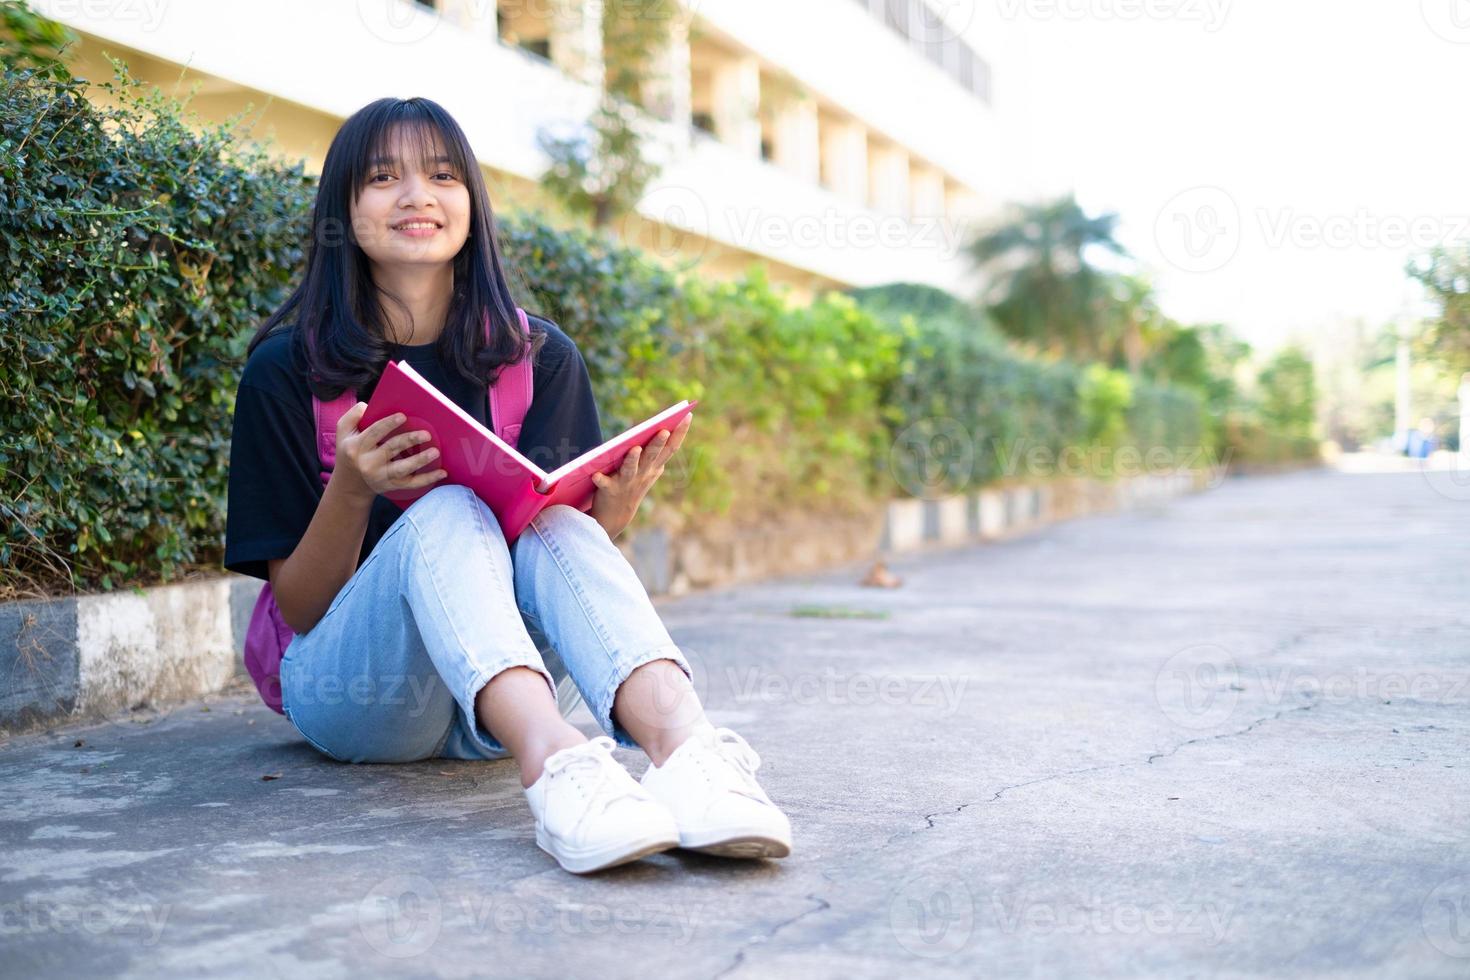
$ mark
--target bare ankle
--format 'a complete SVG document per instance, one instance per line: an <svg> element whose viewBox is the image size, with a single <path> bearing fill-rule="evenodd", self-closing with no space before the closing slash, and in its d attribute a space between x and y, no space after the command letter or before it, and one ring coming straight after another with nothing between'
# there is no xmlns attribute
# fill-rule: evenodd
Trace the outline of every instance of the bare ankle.
<svg viewBox="0 0 1470 980"><path fill-rule="evenodd" d="M699 731L713 729L714 725L702 716L693 723L664 731L641 746L655 766L662 766L669 756L691 736Z"/></svg>
<svg viewBox="0 0 1470 980"><path fill-rule="evenodd" d="M538 734L527 739L517 759L520 769L522 787L528 787L538 779L543 772L546 759L559 750L587 742L587 737L570 724L565 724L542 735Z"/></svg>

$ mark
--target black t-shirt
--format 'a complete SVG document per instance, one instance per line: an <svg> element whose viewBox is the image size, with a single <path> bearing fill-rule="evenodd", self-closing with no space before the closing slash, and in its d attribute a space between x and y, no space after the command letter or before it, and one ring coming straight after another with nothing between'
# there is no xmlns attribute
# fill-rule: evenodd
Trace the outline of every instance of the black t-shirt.
<svg viewBox="0 0 1470 980"><path fill-rule="evenodd" d="M268 559L289 557L308 528L324 490L315 439L316 430L304 365L293 356L290 329L279 329L262 342L249 357L240 380L234 417L229 475L224 568L268 580ZM548 335L533 365L533 398L517 442L517 450L546 471L553 470L603 442L597 408L586 364L574 341L552 321L530 316ZM406 360L429 382L492 431L486 387L445 369L432 344L392 346L389 358ZM358 561L359 566L404 510L381 494L374 500Z"/></svg>

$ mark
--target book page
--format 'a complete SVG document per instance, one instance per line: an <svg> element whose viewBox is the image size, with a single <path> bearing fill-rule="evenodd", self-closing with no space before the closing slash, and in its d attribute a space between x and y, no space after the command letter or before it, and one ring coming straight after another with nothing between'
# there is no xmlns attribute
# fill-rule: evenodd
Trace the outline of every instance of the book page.
<svg viewBox="0 0 1470 980"><path fill-rule="evenodd" d="M426 392L505 452L523 465L544 484L550 482L546 472L493 432L480 423L475 418L446 396L424 378L405 360L395 361L396 366L400 369Z"/></svg>
<svg viewBox="0 0 1470 980"><path fill-rule="evenodd" d="M572 473L600 455L624 443L629 447L642 441L639 437L653 429L657 429L663 421L683 410L690 402L686 399L651 417L598 446L584 453L545 476L536 488L538 492L545 493L555 486L559 480Z"/></svg>

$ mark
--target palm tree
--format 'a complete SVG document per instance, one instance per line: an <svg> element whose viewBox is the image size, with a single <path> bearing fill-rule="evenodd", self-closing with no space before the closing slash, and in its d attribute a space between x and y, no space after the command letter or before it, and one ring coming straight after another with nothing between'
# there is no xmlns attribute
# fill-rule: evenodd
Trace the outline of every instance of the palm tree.
<svg viewBox="0 0 1470 980"><path fill-rule="evenodd" d="M1125 367L1132 373L1138 373L1147 355L1162 341L1170 323L1160 309L1150 281L1143 275L1124 275L1113 276L1110 307L1107 318L1095 335L1104 359L1114 367Z"/></svg>
<svg viewBox="0 0 1470 980"><path fill-rule="evenodd" d="M1092 360L1107 358L1112 346L1103 335L1109 300L1109 274L1090 265L1084 254L1088 249L1100 249L1125 258L1129 254L1114 237L1118 216L1114 213L1088 216L1071 195L1048 203L1021 205L1010 219L974 240L966 250L980 272L987 274L991 286L979 296L1003 331L1015 339L1052 354Z"/></svg>

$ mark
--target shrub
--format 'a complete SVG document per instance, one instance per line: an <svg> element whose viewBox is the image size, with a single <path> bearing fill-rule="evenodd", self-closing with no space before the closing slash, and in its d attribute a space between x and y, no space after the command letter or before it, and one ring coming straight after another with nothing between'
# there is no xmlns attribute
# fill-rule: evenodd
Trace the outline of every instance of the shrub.
<svg viewBox="0 0 1470 980"><path fill-rule="evenodd" d="M739 282L686 282L682 308L682 351L647 380L651 403L662 404L680 392L668 384L674 379L689 379L709 407L691 460L700 476L680 498L687 517L710 511L746 521L788 509L794 500L814 510L846 510L871 498L878 486L876 477L889 441L881 397L899 368L900 339L846 296L829 292L805 307L791 307L784 294L770 287L762 267L754 265Z"/></svg>
<svg viewBox="0 0 1470 980"><path fill-rule="evenodd" d="M904 331L903 373L893 391L891 477L896 486L912 494L927 495L965 491L1004 476L1017 475L1020 462L1035 448L1054 454L1083 437L1076 369L1069 364L1052 364L1020 358L987 326L944 317L919 321L906 313L899 321Z"/></svg>
<svg viewBox="0 0 1470 980"><path fill-rule="evenodd" d="M1132 443L1144 453L1153 448L1168 450L1183 465L1202 454L1211 457L1217 448L1203 397L1197 390L1180 386L1168 386L1135 379L1132 386L1132 399L1126 413L1126 424Z"/></svg>
<svg viewBox="0 0 1470 980"><path fill-rule="evenodd" d="M1093 443L1112 448L1125 444L1128 436L1128 410L1133 403L1133 383L1127 374L1094 362L1083 370L1078 390L1088 438Z"/></svg>
<svg viewBox="0 0 1470 980"><path fill-rule="evenodd" d="M899 346L894 334L845 296L830 293L804 308L794 308L756 264L739 281L707 283L693 277L680 281L636 251L584 232L555 230L536 214L519 214L500 221L508 261L541 311L557 320L584 352L596 390L605 434L610 436L685 397L702 400L688 441L649 498L665 501L689 519L712 514L750 522L795 500L815 508L843 507L855 491L861 500L874 492L873 472L888 443L879 404L884 379L895 372Z"/></svg>
<svg viewBox="0 0 1470 980"><path fill-rule="evenodd" d="M585 231L555 229L538 213L499 215L497 221L513 291L530 310L553 319L576 341L587 362L599 402L605 434L612 435L667 406L650 395L647 381L665 359L678 353L682 342L676 321L681 288L673 276L637 252Z"/></svg>
<svg viewBox="0 0 1470 980"><path fill-rule="evenodd" d="M223 491L237 363L249 328L278 303L300 257L310 193L301 169L271 164L233 132L238 122L192 128L178 104L127 79L122 70L102 87L118 107L103 111L85 97L82 82L57 73L7 69L0 81L0 224L5 248L0 258L0 408L6 420L0 439L0 505L5 515L0 561L7 593L42 584L111 588L114 580L170 579L181 566L219 560L224 511Z"/></svg>
<svg viewBox="0 0 1470 980"><path fill-rule="evenodd" d="M1201 398L1193 390L1150 383L1096 363L1083 368L1066 361L1040 361L1016 353L982 314L937 290L903 284L858 291L862 303L904 337L900 376L883 400L893 439L889 470L895 489L926 497L967 491L1001 478L1055 474L1064 459L1087 459L1093 476L1111 476L1113 453L1092 451L1135 448L1142 460L1154 449L1191 450L1201 445L1205 416ZM1184 464L1197 457L1192 452L1175 460ZM1045 467L1040 473L1030 470L1032 459Z"/></svg>

